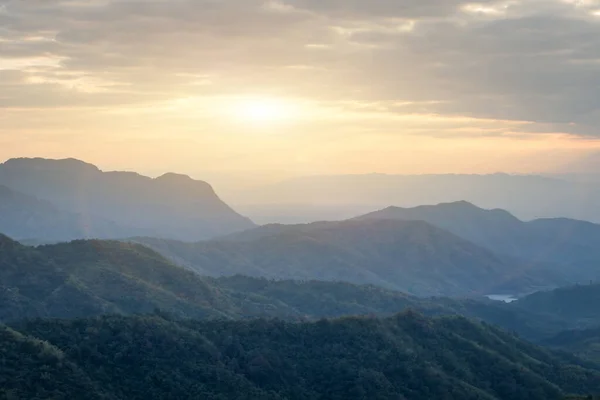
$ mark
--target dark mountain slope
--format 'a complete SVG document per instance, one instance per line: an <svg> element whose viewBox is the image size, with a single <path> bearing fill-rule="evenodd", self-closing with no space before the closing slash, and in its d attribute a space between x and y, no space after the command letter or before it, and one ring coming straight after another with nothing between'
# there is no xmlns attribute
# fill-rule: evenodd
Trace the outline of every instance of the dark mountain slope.
<svg viewBox="0 0 600 400"><path fill-rule="evenodd" d="M572 282L600 279L600 270L595 267L600 260L600 225L587 222L567 219L545 219L528 222L521 221L504 210L484 210L466 202L459 202L412 208L404 208L392 207L359 217L358 220L388 219L401 220L423 220L500 254L504 254L525 260L529 263L542 265L566 272Z"/></svg>
<svg viewBox="0 0 600 400"><path fill-rule="evenodd" d="M522 263L493 253L448 232L421 221L366 220L308 224L310 225L264 227L225 239L194 244L143 238L135 240L150 246L169 258L196 271L202 275L223 276L240 274L278 279L342 281L361 284L373 284L417 295L481 295L491 293L498 288L519 291L538 286L552 286L565 282L555 275L549 274L542 276Z"/></svg>
<svg viewBox="0 0 600 400"><path fill-rule="evenodd" d="M288 399L440 399L557 400L567 393L585 394L600 390L600 372L597 367L567 356L548 352L495 329L460 318L430 319L409 313L384 320L355 318L300 324L271 321L205 322L167 320L156 317L117 317L72 321L35 321L15 327L25 334L47 341L64 353L66 360L75 364L101 388L118 399Z"/></svg>
<svg viewBox="0 0 600 400"><path fill-rule="evenodd" d="M254 224L234 211L219 198L208 183L194 180L184 175L167 174L155 179L128 172L102 172L97 167L77 160L14 159L0 165L0 183L18 191L52 202L61 210L83 216L91 227L104 220L117 221L124 231L113 232L106 238L120 238L141 235L178 238L184 240L199 240L252 228Z"/></svg>

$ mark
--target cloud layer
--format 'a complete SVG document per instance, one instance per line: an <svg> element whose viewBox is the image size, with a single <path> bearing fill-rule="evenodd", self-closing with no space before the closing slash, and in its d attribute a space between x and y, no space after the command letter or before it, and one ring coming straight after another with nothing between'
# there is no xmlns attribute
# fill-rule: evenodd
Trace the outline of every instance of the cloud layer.
<svg viewBox="0 0 600 400"><path fill-rule="evenodd" d="M33 0L0 0L0 125L0 136L14 132L40 132L43 125L60 132L61 124L51 119L55 112L78 110L78 119L93 125L98 116L115 111L166 110L173 104L192 99L209 115L214 99L257 93L312 103L314 108L337 111L350 117L346 123L353 127L359 115L363 132L399 132L435 136L565 134L588 139L600 136L600 0L493 0L473 2L458 0ZM421 125L406 125L406 117L415 115L428 116L445 123L432 129L430 120L423 119ZM36 116L26 124L20 123L24 109ZM63 131L77 128L73 121L62 126Z"/></svg>

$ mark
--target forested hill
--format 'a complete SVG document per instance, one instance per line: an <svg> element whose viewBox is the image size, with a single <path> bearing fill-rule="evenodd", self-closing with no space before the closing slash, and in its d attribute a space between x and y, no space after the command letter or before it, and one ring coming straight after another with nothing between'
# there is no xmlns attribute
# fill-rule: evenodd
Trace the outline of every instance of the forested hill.
<svg viewBox="0 0 600 400"><path fill-rule="evenodd" d="M428 302L405 294L374 287L332 282L277 282L240 276L220 279L205 278L172 264L154 251L140 245L107 241L82 241L31 248L0 235L0 321L12 321L20 319L40 317L61 318L91 317L106 314L144 314L159 309L180 317L191 318L238 318L259 316L298 319L341 316L355 314L392 314L410 307L428 306Z"/></svg>
<svg viewBox="0 0 600 400"><path fill-rule="evenodd" d="M78 241L70 243L32 248L20 245L6 237L0 237L0 321L12 320L33 317L54 317L65 318L86 317L108 313L119 314L146 313L151 312L156 308L163 308L178 315L192 317L223 316L229 308L227 303L215 288L193 273L173 265L153 251L142 246L110 241Z"/></svg>
<svg viewBox="0 0 600 400"><path fill-rule="evenodd" d="M136 400L157 399L195 399L342 400L353 399L542 400L561 399L566 393L585 394L600 391L600 369L567 356L551 353L493 328L461 318L428 319L412 312L386 319L351 318L298 324L263 320L229 322L179 321L159 316L137 317L109 317L68 321L39 320L0 330L0 397L19 399L74 399L84 393L86 399Z"/></svg>
<svg viewBox="0 0 600 400"><path fill-rule="evenodd" d="M135 241L153 248L175 262L206 276L227 276L239 274L276 279L343 281L358 284L371 284L420 296L459 296L486 295L501 290L508 290L512 293L526 292L535 287L556 287L568 282L558 275L548 272L540 273L529 264L493 253L451 233L422 221L376 220L354 220L287 226L266 226L221 240L193 243L188 243L141 237Z"/></svg>
<svg viewBox="0 0 600 400"><path fill-rule="evenodd" d="M205 278L174 265L152 250L137 244L106 241L81 241L33 248L24 246L5 236L0 236L0 321L13 321L18 319L39 317L62 318L90 317L105 314L139 314L152 313L156 308L184 318L207 318L277 317L289 319L331 317L355 314L392 314L410 307L420 308L429 306L427 301L397 292L374 287L332 282L277 282L240 276L220 279Z"/></svg>
<svg viewBox="0 0 600 400"><path fill-rule="evenodd" d="M590 285L577 285L561 288L551 291L535 293L521 299L513 304L516 307L538 314L552 315L578 322L581 327L589 328L591 324L600 325L600 292L600 284L592 284Z"/></svg>

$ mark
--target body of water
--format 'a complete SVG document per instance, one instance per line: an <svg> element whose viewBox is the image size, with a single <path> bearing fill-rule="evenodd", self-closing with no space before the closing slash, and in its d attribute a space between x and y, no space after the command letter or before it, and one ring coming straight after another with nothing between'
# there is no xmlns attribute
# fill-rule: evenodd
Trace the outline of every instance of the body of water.
<svg viewBox="0 0 600 400"><path fill-rule="evenodd" d="M507 303L511 303L518 300L518 298L513 295L487 295L486 297L491 300L497 301L501 301Z"/></svg>

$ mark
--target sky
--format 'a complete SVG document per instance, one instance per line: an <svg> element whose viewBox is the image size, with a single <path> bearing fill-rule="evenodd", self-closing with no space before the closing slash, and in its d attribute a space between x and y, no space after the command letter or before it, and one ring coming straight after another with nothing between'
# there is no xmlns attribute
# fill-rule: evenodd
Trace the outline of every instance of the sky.
<svg viewBox="0 0 600 400"><path fill-rule="evenodd" d="M95 164L106 170L125 169L153 175L172 170L200 177L229 176L259 181L311 174L384 173L532 173L562 171L597 171L600 146L600 0L521 0L468 2L457 0L0 0L0 159L37 156L53 158L75 157Z"/></svg>

